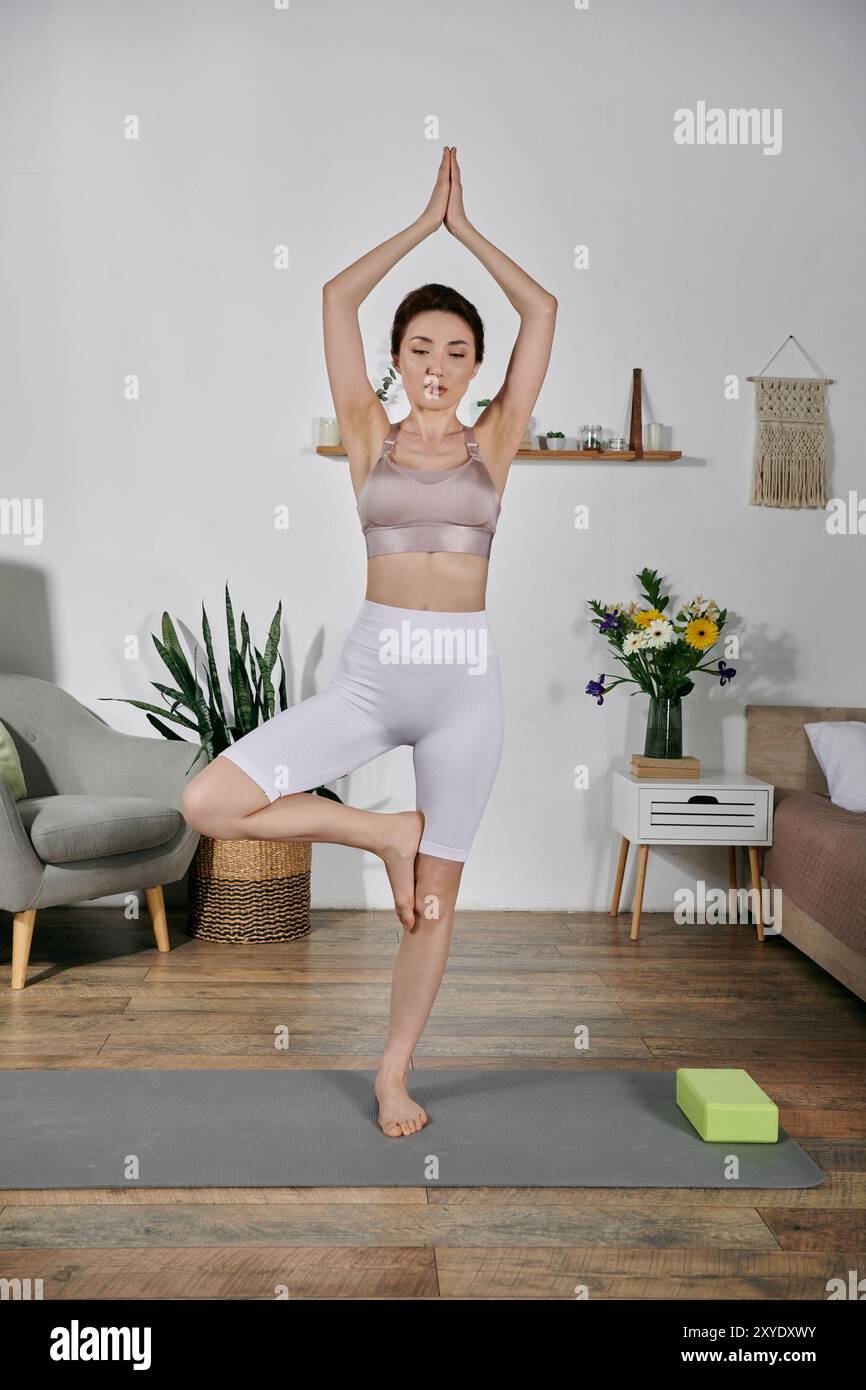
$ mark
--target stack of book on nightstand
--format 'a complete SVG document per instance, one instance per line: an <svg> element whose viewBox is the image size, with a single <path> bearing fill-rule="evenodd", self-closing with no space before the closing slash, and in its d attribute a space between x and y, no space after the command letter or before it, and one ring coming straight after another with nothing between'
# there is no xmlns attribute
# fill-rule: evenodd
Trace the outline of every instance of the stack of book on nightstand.
<svg viewBox="0 0 866 1390"><path fill-rule="evenodd" d="M668 759L650 757L633 753L631 759L631 775L636 778L674 780L696 779L700 777L700 759L689 756Z"/></svg>

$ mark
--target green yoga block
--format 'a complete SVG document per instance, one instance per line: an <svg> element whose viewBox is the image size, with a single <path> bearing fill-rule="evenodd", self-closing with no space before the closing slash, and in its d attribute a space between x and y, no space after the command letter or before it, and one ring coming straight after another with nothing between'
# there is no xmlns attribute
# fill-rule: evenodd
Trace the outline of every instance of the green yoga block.
<svg viewBox="0 0 866 1390"><path fill-rule="evenodd" d="M697 1069L679 1068L676 1073L676 1102L702 1138L709 1142L739 1142L774 1143L778 1141L778 1107L757 1084L744 1069Z"/></svg>

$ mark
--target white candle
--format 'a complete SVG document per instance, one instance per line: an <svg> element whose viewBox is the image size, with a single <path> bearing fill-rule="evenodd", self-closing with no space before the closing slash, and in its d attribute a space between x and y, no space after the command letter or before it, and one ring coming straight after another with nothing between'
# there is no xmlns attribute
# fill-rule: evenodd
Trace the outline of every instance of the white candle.
<svg viewBox="0 0 866 1390"><path fill-rule="evenodd" d="M647 450L655 452L662 451L663 447L663 436L664 426L659 423L648 423L646 431L647 441L645 446Z"/></svg>
<svg viewBox="0 0 866 1390"><path fill-rule="evenodd" d="M318 424L318 443L321 445L339 445L341 441L338 420L334 417L319 417Z"/></svg>

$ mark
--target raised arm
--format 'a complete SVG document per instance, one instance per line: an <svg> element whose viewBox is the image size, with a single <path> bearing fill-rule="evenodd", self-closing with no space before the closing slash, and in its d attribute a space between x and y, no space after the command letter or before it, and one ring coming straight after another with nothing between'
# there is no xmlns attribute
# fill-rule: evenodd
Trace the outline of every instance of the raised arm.
<svg viewBox="0 0 866 1390"><path fill-rule="evenodd" d="M414 222L354 262L323 286L323 319L325 358L335 411L352 469L369 465L371 441L375 438L381 439L387 426L387 415L367 375L364 351L357 310L374 287L407 252L438 228L444 219L449 193L449 151L445 145L437 176L436 185L425 210Z"/></svg>
<svg viewBox="0 0 866 1390"><path fill-rule="evenodd" d="M494 446L486 452L498 460L505 473L518 449L547 372L554 334L558 301L516 263L484 237L468 220L463 207L462 186L455 148L451 153L451 187L445 222L449 231L477 257L501 287L520 316L520 327L501 388L475 423L488 431Z"/></svg>

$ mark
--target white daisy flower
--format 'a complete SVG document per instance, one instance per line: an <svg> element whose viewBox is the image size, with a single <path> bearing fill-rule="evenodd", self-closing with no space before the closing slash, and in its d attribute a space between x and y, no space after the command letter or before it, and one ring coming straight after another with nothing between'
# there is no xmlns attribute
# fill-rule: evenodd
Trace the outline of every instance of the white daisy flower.
<svg viewBox="0 0 866 1390"><path fill-rule="evenodd" d="M661 648L671 644L677 640L677 635L670 620L662 618L652 620L647 627L647 646L651 648Z"/></svg>

